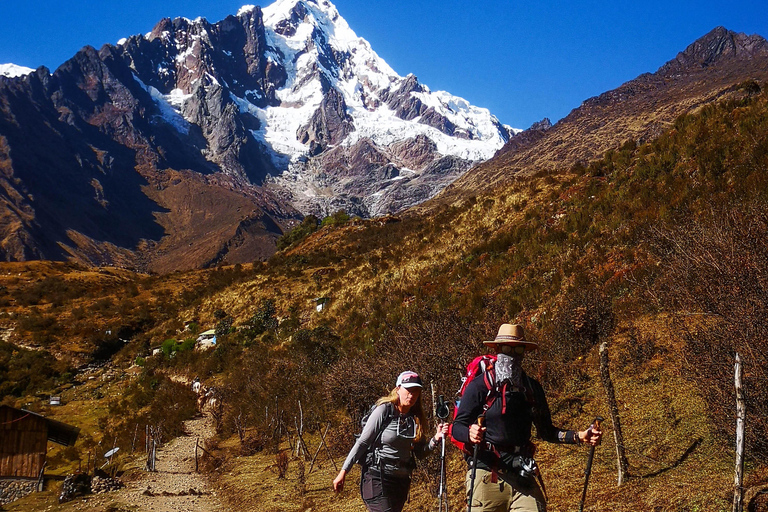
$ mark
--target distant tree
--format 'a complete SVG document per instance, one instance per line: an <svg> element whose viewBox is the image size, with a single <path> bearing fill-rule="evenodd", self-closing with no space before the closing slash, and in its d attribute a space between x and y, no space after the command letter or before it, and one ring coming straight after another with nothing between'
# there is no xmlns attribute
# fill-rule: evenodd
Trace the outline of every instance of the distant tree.
<svg viewBox="0 0 768 512"><path fill-rule="evenodd" d="M330 226L337 226L346 224L350 220L350 216L343 210L339 210L332 215L324 218L321 224L321 227Z"/></svg>
<svg viewBox="0 0 768 512"><path fill-rule="evenodd" d="M220 339L223 336L229 333L231 329L233 324L233 319L230 317L228 317L223 319L216 325L215 329L215 333L216 337Z"/></svg>
<svg viewBox="0 0 768 512"><path fill-rule="evenodd" d="M277 250L282 250L292 245L305 238L316 231L320 225L319 219L313 215L307 215L301 223L290 231L281 236L276 243Z"/></svg>
<svg viewBox="0 0 768 512"><path fill-rule="evenodd" d="M247 325L247 328L251 337L257 336L267 331L273 331L277 329L279 323L276 316L275 300L270 298L271 299L263 299L258 309L250 319Z"/></svg>

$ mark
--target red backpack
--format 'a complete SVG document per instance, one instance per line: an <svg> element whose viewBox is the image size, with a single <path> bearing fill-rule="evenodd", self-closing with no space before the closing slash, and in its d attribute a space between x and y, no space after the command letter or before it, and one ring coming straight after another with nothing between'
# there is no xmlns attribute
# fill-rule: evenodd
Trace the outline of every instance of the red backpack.
<svg viewBox="0 0 768 512"><path fill-rule="evenodd" d="M454 421L459 408L461 398L466 389L469 384L477 375L482 373L484 381L488 390L484 410L489 409L498 394L495 391L495 376L494 365L497 358L496 354L487 354L475 357L467 367L466 373L462 380L460 387L457 393L457 398L453 412ZM453 444L463 451L470 452L469 448L466 447L464 442L458 440L453 437L452 432L453 422L449 428L450 439Z"/></svg>

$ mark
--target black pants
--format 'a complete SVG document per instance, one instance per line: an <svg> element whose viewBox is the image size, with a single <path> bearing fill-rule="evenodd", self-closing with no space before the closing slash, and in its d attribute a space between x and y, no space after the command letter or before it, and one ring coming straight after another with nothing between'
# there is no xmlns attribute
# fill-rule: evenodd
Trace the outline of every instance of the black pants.
<svg viewBox="0 0 768 512"><path fill-rule="evenodd" d="M369 467L364 469L361 479L361 492L362 498L369 512L401 512L407 500L410 486L410 477L395 477L381 474L378 468L373 468Z"/></svg>

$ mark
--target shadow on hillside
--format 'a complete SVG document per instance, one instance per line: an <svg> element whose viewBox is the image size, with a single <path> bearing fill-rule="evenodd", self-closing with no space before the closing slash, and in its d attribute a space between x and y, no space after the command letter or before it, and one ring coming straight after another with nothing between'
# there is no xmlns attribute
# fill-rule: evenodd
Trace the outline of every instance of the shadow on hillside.
<svg viewBox="0 0 768 512"><path fill-rule="evenodd" d="M662 468L652 473L643 476L640 478L648 478L658 476L668 471L677 467L685 461L701 444L704 439L700 438L695 440L677 460L670 465L664 468Z"/></svg>

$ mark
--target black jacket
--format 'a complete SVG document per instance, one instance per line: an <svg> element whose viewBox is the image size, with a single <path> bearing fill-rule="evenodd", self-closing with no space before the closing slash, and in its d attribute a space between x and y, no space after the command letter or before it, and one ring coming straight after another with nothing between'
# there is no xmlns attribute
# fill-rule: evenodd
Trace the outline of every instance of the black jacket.
<svg viewBox="0 0 768 512"><path fill-rule="evenodd" d="M568 431L555 427L552 423L551 415L542 386L534 379L524 375L523 381L528 389L513 389L511 385L506 386L504 398L499 391L494 391L496 397L485 414L485 425L486 429L484 441L490 443L501 453L521 453L529 444L532 434L532 425L536 426L537 437L547 442L560 443L578 443L575 431ZM474 446L469 442L469 428L482 413L487 400L488 392L482 373L469 383L461 399L452 429L452 436L470 447ZM480 456L481 460L490 460L487 456ZM501 412L506 404L506 411Z"/></svg>

